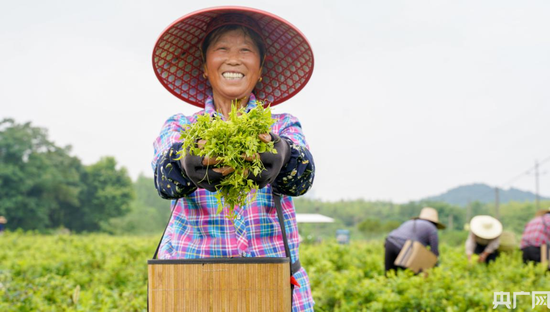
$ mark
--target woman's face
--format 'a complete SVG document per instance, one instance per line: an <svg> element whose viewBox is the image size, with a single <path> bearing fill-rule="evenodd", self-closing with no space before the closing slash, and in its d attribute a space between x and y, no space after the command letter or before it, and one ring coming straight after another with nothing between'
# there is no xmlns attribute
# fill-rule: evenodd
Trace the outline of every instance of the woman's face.
<svg viewBox="0 0 550 312"><path fill-rule="evenodd" d="M261 62L259 49L250 37L245 35L242 30L232 30L223 34L215 41L210 44L206 51L206 56L205 73L212 87L214 100L230 101L236 99L242 99L248 97L254 88L259 79L261 74L261 70L260 66Z"/></svg>

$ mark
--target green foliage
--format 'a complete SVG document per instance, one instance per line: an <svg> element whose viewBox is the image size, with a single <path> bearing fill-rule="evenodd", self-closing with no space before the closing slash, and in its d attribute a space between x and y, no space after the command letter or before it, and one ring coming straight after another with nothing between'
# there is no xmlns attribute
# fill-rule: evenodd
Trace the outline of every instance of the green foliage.
<svg viewBox="0 0 550 312"><path fill-rule="evenodd" d="M441 246L441 256L440 265L430 271L427 277L423 275L414 276L410 271L401 271L386 278L384 274L384 249L381 240L367 243L355 242L350 245L339 245L332 243L302 246L300 250L301 262L307 270L316 304L316 311L354 312L362 311L492 311L494 292L545 291L550 289L550 275L542 266L524 265L521 261L521 254L517 251L502 255L496 262L487 266L482 264L468 264L463 247L451 247L445 244ZM531 297L519 297L516 311L531 311ZM538 306L537 311L545 311Z"/></svg>
<svg viewBox="0 0 550 312"><path fill-rule="evenodd" d="M5 119L0 122L0 199L0 214L8 217L7 227L13 229L18 228L42 230L48 228L61 226L67 221L66 214L80 205L78 197L84 186L80 180L80 176L84 169L79 160L69 155L70 146L63 148L57 147L47 139L47 131L41 128L33 127L30 123L18 124L12 119Z"/></svg>
<svg viewBox="0 0 550 312"><path fill-rule="evenodd" d="M120 235L137 234L160 234L164 229L168 221L170 214L170 201L160 198L155 188L153 179L140 175L133 185L136 196L130 206L130 213L116 218L110 219L103 229L111 233Z"/></svg>
<svg viewBox="0 0 550 312"><path fill-rule="evenodd" d="M296 208L298 213L318 213L326 215L336 220L335 224L312 227L316 231L311 233L309 225L304 226L300 226L301 235L304 237L311 235L316 235L325 238L334 237L336 229L344 228L350 230L352 234L352 238L369 239L381 238L410 218L418 216L422 208L427 206L432 207L438 210L440 220L445 224L451 215L452 217L455 229L462 229L464 223L466 218L466 210L462 208L443 203L435 202L411 202L404 204L396 204L389 202L369 202L362 200L329 202L300 198L294 199Z"/></svg>
<svg viewBox="0 0 550 312"><path fill-rule="evenodd" d="M440 221L447 225L447 229L439 232L443 239L449 239L450 245L457 245L464 235L465 224L469 223L468 214L468 209L441 202L426 201L397 204L389 202L369 202L362 200L326 202L304 198L294 198L297 213L319 213L335 219L335 223L324 225L300 225L300 232L303 238L312 236L325 239L334 237L336 229L347 229L351 231L353 239L370 239L381 238L410 218L418 216L422 208L427 206L435 208L438 212ZM502 223L505 231L509 231L514 234L519 242L525 225L533 218L537 209L534 202L510 202L499 206L499 219ZM471 202L469 218L478 215L489 215L496 216L495 204L485 204L478 202ZM539 207L550 207L550 201L542 201Z"/></svg>
<svg viewBox="0 0 550 312"><path fill-rule="evenodd" d="M384 274L384 258L383 241L354 242L350 245L339 245L333 242L311 245L302 245L300 249L300 260L308 274L315 303L315 311L355 312L363 311L491 311L495 292L550 291L550 274L540 265L523 265L519 251L502 254L495 262L488 265L467 262L463 246L457 248L442 243L440 265L429 271L428 276L421 275L415 276L407 271L401 271L386 278ZM87 235L43 235L7 232L0 237L0 311L11 312L57 311L146 312L147 271L146 260L150 258L158 242L158 237L115 237L97 234ZM531 296L519 296L516 311L531 311ZM539 305L534 311L548 311Z"/></svg>
<svg viewBox="0 0 550 312"><path fill-rule="evenodd" d="M257 153L269 152L276 153L272 142L264 143L258 138L260 134L268 133L273 122L270 108L264 108L261 103L247 113L244 108L238 109L233 105L227 121L223 120L221 116L212 116L205 114L198 117L196 122L186 128L182 133L183 151L189 150L191 154L206 157L215 158L221 162L213 167L230 167L236 169L233 173L222 180L217 193L218 203L221 211L225 203L231 213L234 206L243 206L250 192L259 187L256 183L248 178L249 172L259 176L264 167L260 159L256 157ZM202 148L197 147L196 142L200 139L207 141ZM254 160L245 160L242 156L250 157Z"/></svg>
<svg viewBox="0 0 550 312"><path fill-rule="evenodd" d="M98 234L82 236L70 235L59 235L49 236L30 234L7 233L0 238L0 311L8 312L61 311L93 311L106 312L119 311L129 312L146 310L146 285L147 277L146 260L152 256L155 246L155 239L138 237L112 237Z"/></svg>
<svg viewBox="0 0 550 312"><path fill-rule="evenodd" d="M382 228L382 225L378 219L374 219L368 218L358 224L358 228L361 232L368 233L377 233L381 232Z"/></svg>
<svg viewBox="0 0 550 312"><path fill-rule="evenodd" d="M118 217L126 212L133 193L132 184L125 169L115 169L116 161L112 158L106 158L90 166L83 166L78 158L70 156L71 146L62 148L49 141L45 129L34 127L29 123L19 124L12 119L0 120L0 199L0 214L8 218L7 229L45 230L64 227L76 231L91 231L99 229L101 224L114 217Z"/></svg>
<svg viewBox="0 0 550 312"><path fill-rule="evenodd" d="M116 169L116 160L112 157L104 157L94 164L86 167L86 169L83 180L87 187L85 192L81 193L81 199L82 205L80 210L75 212L68 225L69 228L81 231L95 231L100 230L102 226L109 228L108 221L112 218L118 217L130 211L130 203L134 196L133 186L125 168Z"/></svg>
<svg viewBox="0 0 550 312"><path fill-rule="evenodd" d="M463 231L457 230L442 230L438 232L439 240L439 242L451 246L460 247L464 248L466 240L468 236L469 232L467 231L461 230Z"/></svg>
<svg viewBox="0 0 550 312"><path fill-rule="evenodd" d="M531 202L512 202L500 205L499 209L500 219L508 230L510 230L516 233L522 233L527 222L534 218L535 214L537 210L535 203ZM550 206L550 201L541 202L541 209L546 208Z"/></svg>
<svg viewBox="0 0 550 312"><path fill-rule="evenodd" d="M397 221L391 220L383 222L377 219L366 218L357 225L358 230L367 235L378 234L386 234L399 227L401 223Z"/></svg>

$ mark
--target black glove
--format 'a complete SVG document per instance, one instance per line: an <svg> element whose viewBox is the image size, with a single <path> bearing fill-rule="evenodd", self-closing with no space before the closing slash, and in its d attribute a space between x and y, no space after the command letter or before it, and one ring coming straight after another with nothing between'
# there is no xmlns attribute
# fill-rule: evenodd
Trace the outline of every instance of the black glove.
<svg viewBox="0 0 550 312"><path fill-rule="evenodd" d="M227 170L228 167L220 168L214 168L215 160L211 161L204 158L204 157L192 155L188 150L184 157L180 161L180 165L185 174L197 187L207 189L208 191L215 192L217 187L225 176L230 173L231 170Z"/></svg>
<svg viewBox="0 0 550 312"><path fill-rule="evenodd" d="M267 152L259 154L261 160L265 168L261 173L257 176L252 173L250 173L248 178L256 182L260 189L273 182L279 174L284 165L289 161L291 152L289 144L286 140L282 139L276 134L270 132L271 141L275 142L274 143L274 147L277 151L277 154Z"/></svg>

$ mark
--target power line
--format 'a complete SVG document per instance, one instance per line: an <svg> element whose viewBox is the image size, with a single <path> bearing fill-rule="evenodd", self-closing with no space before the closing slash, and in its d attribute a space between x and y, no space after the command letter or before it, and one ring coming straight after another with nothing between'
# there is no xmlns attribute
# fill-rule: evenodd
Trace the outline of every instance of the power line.
<svg viewBox="0 0 550 312"><path fill-rule="evenodd" d="M532 170L536 169L537 165L531 167L525 171L518 175L513 177L507 182L498 186L497 184L496 188L500 188L502 189L508 185L510 185L522 177L526 175L529 175L531 171ZM483 197L484 197L490 193L494 192L493 188L491 190L483 192L481 195L475 196L473 201L475 201ZM540 162L538 162L538 167L547 162L550 161L550 155Z"/></svg>
<svg viewBox="0 0 550 312"><path fill-rule="evenodd" d="M540 165L548 161L550 161L550 156L548 157L539 163L539 165Z"/></svg>
<svg viewBox="0 0 550 312"><path fill-rule="evenodd" d="M522 173L511 179L507 182L503 184L501 184L500 188L503 188L507 186L507 185L511 185L514 182L518 180L524 176L530 174L531 169L528 169L528 170ZM499 187L498 185L497 187Z"/></svg>

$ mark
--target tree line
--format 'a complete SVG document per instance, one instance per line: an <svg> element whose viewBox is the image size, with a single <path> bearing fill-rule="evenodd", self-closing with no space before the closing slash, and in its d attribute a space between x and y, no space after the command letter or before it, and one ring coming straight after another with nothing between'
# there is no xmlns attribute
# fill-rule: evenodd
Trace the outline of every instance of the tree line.
<svg viewBox="0 0 550 312"><path fill-rule="evenodd" d="M502 223L505 231L513 232L514 236L519 240L527 222L533 218L536 211L536 203L532 201L514 202L499 205L498 217L494 204L476 202L472 202L469 208L438 201L425 200L421 201L412 201L402 204L380 201L350 200L346 201L324 202L319 200L303 198L297 198L295 201L298 213L319 213L334 218L336 222L329 224L299 224L300 232L303 238L309 235L327 238L334 237L336 229L346 229L350 230L352 237L363 239L378 239L384 237L407 220L418 216L423 207L431 207L437 210L441 222L447 225L447 229L440 233L446 240L462 244L467 234L467 225L472 217L476 215L491 215L497 217ZM550 207L550 201L541 202L541 207Z"/></svg>
<svg viewBox="0 0 550 312"><path fill-rule="evenodd" d="M77 157L71 156L71 146L59 147L49 140L47 130L43 128L33 126L30 122L18 124L14 119L7 118L0 121L0 214L8 218L7 229L40 230L55 228L64 228L78 232L100 231L112 218L119 217L129 212L130 203L135 195L132 182L125 168L118 168L116 161L113 157L105 157L91 165L84 165Z"/></svg>
<svg viewBox="0 0 550 312"><path fill-rule="evenodd" d="M71 146L59 147L49 140L47 130L34 126L29 122L21 124L12 119L0 120L0 214L8 219L7 229L18 229L43 231L62 228L77 232L92 232L101 231L116 234L142 234L161 233L169 218L170 202L159 197L154 187L152 178L141 175L133 182L124 167L120 167L113 157L104 157L94 164L84 165L77 157L71 156ZM440 221L448 225L448 231L463 231L465 226L474 215L484 214L495 215L494 205L477 202L472 202L470 209L438 201L413 201L402 204L388 202L359 200L327 202L299 197L295 199L297 213L319 213L335 218L335 224L299 224L302 237L313 236L333 237L337 229L349 229L355 237L370 239L382 237L408 219L418 216L422 207L428 206L438 209ZM519 235L537 210L533 201L502 203L499 210L499 218L506 229ZM543 202L542 207L550 207L550 202Z"/></svg>

